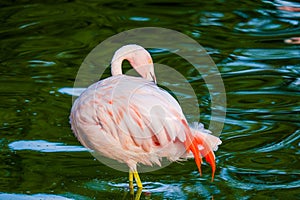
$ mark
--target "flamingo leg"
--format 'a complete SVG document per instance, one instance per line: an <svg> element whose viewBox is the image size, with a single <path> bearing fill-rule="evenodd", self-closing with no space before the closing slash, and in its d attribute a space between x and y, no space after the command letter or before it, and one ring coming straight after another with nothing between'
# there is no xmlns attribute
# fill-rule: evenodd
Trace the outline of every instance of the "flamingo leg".
<svg viewBox="0 0 300 200"><path fill-rule="evenodd" d="M139 175L137 171L129 171L129 188L132 189L133 187L133 176L135 180L138 188L143 188L142 183L140 179Z"/></svg>
<svg viewBox="0 0 300 200"><path fill-rule="evenodd" d="M132 189L133 189L133 172L131 171L129 171L129 188Z"/></svg>
<svg viewBox="0 0 300 200"><path fill-rule="evenodd" d="M143 188L142 183L140 179L139 175L137 171L134 171L133 174L138 188Z"/></svg>

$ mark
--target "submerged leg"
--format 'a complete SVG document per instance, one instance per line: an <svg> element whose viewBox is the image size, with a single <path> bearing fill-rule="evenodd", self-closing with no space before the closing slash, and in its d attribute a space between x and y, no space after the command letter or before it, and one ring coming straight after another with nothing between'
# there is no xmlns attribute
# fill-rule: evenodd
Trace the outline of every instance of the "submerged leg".
<svg viewBox="0 0 300 200"><path fill-rule="evenodd" d="M140 200L142 192L142 188L138 188L136 192L136 194L134 194L134 189L132 189L134 188L130 189L130 200ZM122 199L125 200L125 198Z"/></svg>
<svg viewBox="0 0 300 200"><path fill-rule="evenodd" d="M137 191L135 198L135 200L140 200L141 195L142 191L142 188L138 188Z"/></svg>

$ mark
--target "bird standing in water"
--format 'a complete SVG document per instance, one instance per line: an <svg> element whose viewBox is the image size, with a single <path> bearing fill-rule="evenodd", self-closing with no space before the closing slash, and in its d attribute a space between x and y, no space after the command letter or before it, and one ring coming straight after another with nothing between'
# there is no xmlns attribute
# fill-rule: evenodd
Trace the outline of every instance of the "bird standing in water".
<svg viewBox="0 0 300 200"><path fill-rule="evenodd" d="M157 86L153 62L149 53L142 46L130 44L122 47L114 53L111 63L111 77L98 81L90 86L76 99L71 110L70 121L72 129L77 138L84 146L101 155L118 161L127 165L129 169L129 187L133 189L133 177L135 180L138 188L142 188L142 184L137 171L137 165L140 164L151 166L156 165L161 166L161 159L165 158L172 162L183 160L187 158L194 157L197 167L201 174L201 169L202 157L212 166L212 179L213 181L215 170L215 156L213 152L221 142L218 137L211 135L209 131L204 129L202 124L195 123L193 126L189 126L180 106L176 100L166 91ZM122 74L122 61L127 60L131 65L142 77L136 77Z"/></svg>

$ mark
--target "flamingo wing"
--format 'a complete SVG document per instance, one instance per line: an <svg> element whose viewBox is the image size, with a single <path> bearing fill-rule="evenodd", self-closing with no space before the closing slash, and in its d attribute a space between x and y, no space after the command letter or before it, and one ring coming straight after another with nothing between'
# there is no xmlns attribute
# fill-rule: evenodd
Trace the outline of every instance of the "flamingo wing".
<svg viewBox="0 0 300 200"><path fill-rule="evenodd" d="M165 146L178 140L184 142L186 138L183 124L180 122L186 120L179 105L175 99L167 92L159 88L154 83L141 78L122 75L117 75L91 85L80 97L74 104L71 114L71 123L75 134L82 143L90 149L103 151L104 146L103 142L110 143L111 150L113 146L118 146L117 151L121 146L123 151L129 151L137 153L141 153L141 149L146 153L163 146ZM97 141L102 146L96 145ZM107 138L99 140L105 136Z"/></svg>
<svg viewBox="0 0 300 200"><path fill-rule="evenodd" d="M130 136L135 146L142 147L145 152L149 152L154 147L167 145L168 143L173 142L177 139L183 142L185 139L185 135L182 124L178 122L185 119L185 118L179 105L175 99L167 92L159 88L153 83L143 79L125 76L123 76L121 81L120 79L118 83L118 89L116 89L112 92L111 101L113 102L111 105L112 118L117 127L120 139ZM126 144L126 142L121 142L122 144Z"/></svg>

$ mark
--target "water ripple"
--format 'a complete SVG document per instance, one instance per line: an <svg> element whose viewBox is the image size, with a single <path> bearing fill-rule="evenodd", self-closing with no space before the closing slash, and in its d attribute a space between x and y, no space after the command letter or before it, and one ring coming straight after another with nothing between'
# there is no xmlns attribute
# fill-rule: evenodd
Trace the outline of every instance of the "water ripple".
<svg viewBox="0 0 300 200"><path fill-rule="evenodd" d="M0 199L11 200L42 200L40 199L47 200L70 200L74 198L75 196L72 198L70 198L58 195L48 194L37 194L29 195L25 194L7 193L0 193ZM77 198L81 197L78 195L78 196L76 194Z"/></svg>
<svg viewBox="0 0 300 200"><path fill-rule="evenodd" d="M243 113L262 113L283 114L300 111L299 96L298 94L293 92L273 91L238 91L240 92L228 93L228 99L230 99L228 107L228 112L240 112L241 108L243 111Z"/></svg>
<svg viewBox="0 0 300 200"><path fill-rule="evenodd" d="M204 197L208 198L212 195L210 189L200 183L198 180L194 181L191 180L190 182L193 182L193 185L188 185L184 182L171 183L165 182L143 182L143 194L146 196L156 197L156 196L160 197L161 195L165 198L176 199L189 199L189 195L187 194L194 194L199 197L203 198ZM104 181L94 180L93 181L86 183L86 187L92 190L100 191L104 191L111 190L111 191L122 190L122 191L127 190L128 192L128 183L116 183L110 182L108 183Z"/></svg>
<svg viewBox="0 0 300 200"><path fill-rule="evenodd" d="M288 174L283 171L273 170L251 171L240 168L228 167L230 168L223 168L221 171L221 176L231 187L236 188L247 190L253 190L280 189L284 188L287 189L296 188L300 187L299 174Z"/></svg>
<svg viewBox="0 0 300 200"><path fill-rule="evenodd" d="M275 151L280 149L285 148L291 144L295 142L298 142L300 138L300 130L298 130L284 138L279 141L275 141L271 143L257 149L256 148L256 152L268 152ZM299 147L300 145L300 143L298 143L295 148ZM300 153L299 151L298 153Z"/></svg>
<svg viewBox="0 0 300 200"><path fill-rule="evenodd" d="M277 59L275 60L284 59L296 59L300 57L300 52L298 48L280 48L276 49L256 48L252 48L250 49L246 48L240 49L242 48L238 49L237 49L233 52L236 57L236 59L241 60L253 61L258 60L270 60Z"/></svg>
<svg viewBox="0 0 300 200"><path fill-rule="evenodd" d="M69 146L62 143L58 143L50 142L42 140L37 140L27 141L23 140L21 141L16 141L9 144L9 148L13 151L27 150L43 152L48 152L46 153L55 152L76 152L89 151L89 150L81 146Z"/></svg>
<svg viewBox="0 0 300 200"><path fill-rule="evenodd" d="M62 94L64 94L72 96L80 96L81 93L85 90L87 89L85 88L74 88L64 87L62 88L61 88L57 91L60 92Z"/></svg>

